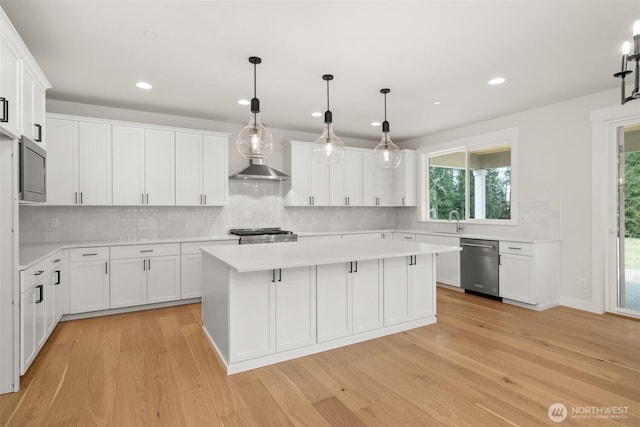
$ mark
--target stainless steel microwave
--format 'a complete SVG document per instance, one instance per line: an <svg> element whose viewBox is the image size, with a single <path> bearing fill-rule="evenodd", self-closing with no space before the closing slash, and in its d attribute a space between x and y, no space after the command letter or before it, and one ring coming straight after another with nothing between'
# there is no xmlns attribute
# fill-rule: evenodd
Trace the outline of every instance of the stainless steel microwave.
<svg viewBox="0 0 640 427"><path fill-rule="evenodd" d="M46 202L46 151L41 147L27 137L22 136L19 141L19 200L23 202Z"/></svg>

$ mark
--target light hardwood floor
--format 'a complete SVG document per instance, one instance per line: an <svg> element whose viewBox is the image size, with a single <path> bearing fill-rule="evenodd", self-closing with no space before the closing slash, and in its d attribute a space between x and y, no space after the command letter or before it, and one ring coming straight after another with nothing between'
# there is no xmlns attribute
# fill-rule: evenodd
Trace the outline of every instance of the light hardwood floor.
<svg viewBox="0 0 640 427"><path fill-rule="evenodd" d="M199 304L60 323L23 379L21 392L0 396L0 424L13 426L94 425L131 426L162 425L244 426L369 426L458 425L462 426L609 425L640 426L640 322L611 315L601 316L560 307L540 313L445 289L438 289L438 324L231 376L227 376L201 329ZM627 406L627 418L591 419L571 417L572 408ZM561 424L552 423L546 414L550 403L564 403L570 416Z"/></svg>

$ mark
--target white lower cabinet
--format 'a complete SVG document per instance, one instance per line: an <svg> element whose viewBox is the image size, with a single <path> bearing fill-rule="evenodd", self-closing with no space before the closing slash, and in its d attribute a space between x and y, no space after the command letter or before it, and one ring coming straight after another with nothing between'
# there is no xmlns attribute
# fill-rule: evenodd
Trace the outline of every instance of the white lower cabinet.
<svg viewBox="0 0 640 427"><path fill-rule="evenodd" d="M323 342L382 327L383 322L383 303L382 298L383 290L380 266L380 260L367 260L323 265L317 265L317 323L318 342Z"/></svg>
<svg viewBox="0 0 640 427"><path fill-rule="evenodd" d="M210 241L181 243L181 299L200 298L202 295L202 260L201 247L227 245L238 245L238 240L231 240L227 241Z"/></svg>
<svg viewBox="0 0 640 427"><path fill-rule="evenodd" d="M146 245L119 246L111 248L111 279L110 308L117 308L176 300L180 299L180 244Z"/></svg>
<svg viewBox="0 0 640 427"><path fill-rule="evenodd" d="M298 268L279 269L272 274L275 281L276 311L276 351L285 351L310 345L316 343L316 290L315 267L302 267Z"/></svg>
<svg viewBox="0 0 640 427"><path fill-rule="evenodd" d="M230 362L238 362L274 353L278 351L285 351L316 343L316 290L315 267L292 268L243 273L231 272L230 313L230 337Z"/></svg>
<svg viewBox="0 0 640 427"><path fill-rule="evenodd" d="M529 243L506 241L500 241L499 245L500 261L499 272L500 296L505 299L545 308L557 304L559 300L559 277L558 268L559 251L557 242Z"/></svg>
<svg viewBox="0 0 640 427"><path fill-rule="evenodd" d="M69 312L73 314L108 309L110 305L109 296L109 247L93 247L91 248L70 249L70 308Z"/></svg>
<svg viewBox="0 0 640 427"><path fill-rule="evenodd" d="M460 251L448 252L439 253L436 258L436 281L447 285L461 287L460 276ZM416 242L442 245L449 246L460 246L460 241L459 237L440 236L430 235L416 234Z"/></svg>
<svg viewBox="0 0 640 427"><path fill-rule="evenodd" d="M389 326L428 316L435 315L435 288L432 281L420 281L418 277L432 277L435 281L433 266L432 254L405 257L389 258L384 260L384 325Z"/></svg>
<svg viewBox="0 0 640 427"><path fill-rule="evenodd" d="M58 274L53 270L56 264L54 256L46 259L27 269L20 272L20 374L23 375L27 370L53 330L58 322L57 311L57 293L64 293L56 288Z"/></svg>

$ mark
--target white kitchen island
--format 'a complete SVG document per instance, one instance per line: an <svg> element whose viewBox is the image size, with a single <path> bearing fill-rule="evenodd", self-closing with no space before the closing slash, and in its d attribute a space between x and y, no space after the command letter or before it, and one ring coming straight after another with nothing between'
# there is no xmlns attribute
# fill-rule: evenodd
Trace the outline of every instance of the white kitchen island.
<svg viewBox="0 0 640 427"><path fill-rule="evenodd" d="M203 247L203 291L202 306L204 331L231 374L391 334L436 322L435 257L437 253L461 250L455 247L391 240L369 241L345 241L318 241L212 247Z"/></svg>

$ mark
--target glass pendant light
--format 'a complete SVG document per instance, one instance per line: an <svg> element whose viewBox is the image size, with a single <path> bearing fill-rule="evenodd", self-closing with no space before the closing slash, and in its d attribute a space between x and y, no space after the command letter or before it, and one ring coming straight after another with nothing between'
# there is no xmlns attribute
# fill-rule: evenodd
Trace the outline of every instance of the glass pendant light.
<svg viewBox="0 0 640 427"><path fill-rule="evenodd" d="M380 143L374 148L374 153L377 164L382 168L397 168L401 160L400 153L398 146L394 144L389 136L389 132L390 128L387 120L386 105L386 96L391 90L387 88L384 88L379 91L384 94L384 120L382 124L383 132Z"/></svg>
<svg viewBox="0 0 640 427"><path fill-rule="evenodd" d="M269 130L262 123L260 117L260 102L256 95L256 65L261 63L261 58L257 57L250 57L249 61L254 67L254 96L251 100L251 110L249 123L239 133L236 140L236 145L239 152L243 157L253 160L262 160L269 156L273 151L273 137Z"/></svg>
<svg viewBox="0 0 640 427"><path fill-rule="evenodd" d="M341 161L344 156L344 145L341 139L334 134L332 119L332 114L329 108L329 81L333 79L333 75L328 74L321 77L327 82L327 110L324 114L324 127L322 135L314 142L312 154L315 160L322 163L336 163Z"/></svg>

